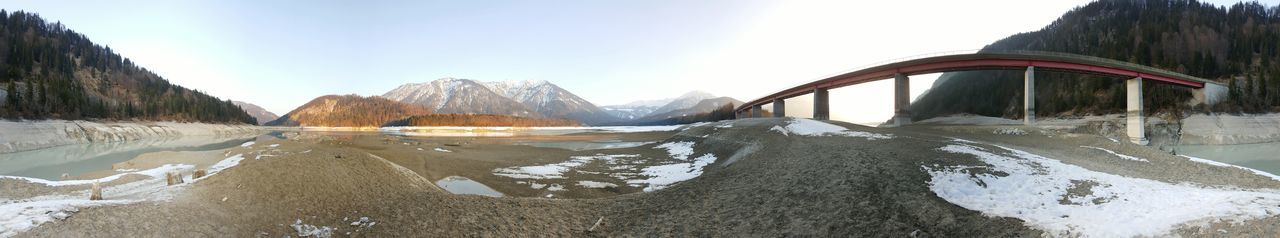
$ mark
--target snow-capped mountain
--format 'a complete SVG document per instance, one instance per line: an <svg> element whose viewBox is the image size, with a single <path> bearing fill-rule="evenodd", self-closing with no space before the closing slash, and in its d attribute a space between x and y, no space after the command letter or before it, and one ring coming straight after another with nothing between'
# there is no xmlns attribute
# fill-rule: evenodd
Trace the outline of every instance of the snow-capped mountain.
<svg viewBox="0 0 1280 238"><path fill-rule="evenodd" d="M708 99L715 98L715 96L709 93L701 91L691 91L680 96L672 100L668 103L656 109L648 115L662 114L669 112L693 107L703 100Z"/></svg>
<svg viewBox="0 0 1280 238"><path fill-rule="evenodd" d="M621 105L604 106L600 108L617 118L628 120L640 118L650 114L660 106L633 105L629 104Z"/></svg>
<svg viewBox="0 0 1280 238"><path fill-rule="evenodd" d="M592 103L554 84L543 80L533 81L506 81L486 82L482 83L496 93L521 103L540 114L548 117L573 119L586 124L598 124L603 122L616 121L616 118Z"/></svg>
<svg viewBox="0 0 1280 238"><path fill-rule="evenodd" d="M439 113L480 114L509 115L527 117L540 117L541 115L523 104L493 91L482 83L473 80L465 79L446 78L424 83L412 83L402 85L382 95L385 98L406 103L420 105Z"/></svg>
<svg viewBox="0 0 1280 238"><path fill-rule="evenodd" d="M402 85L386 93L382 97L402 102L421 105L440 113L462 113L509 115L533 117L568 118L588 125L619 120L593 104L547 81L510 81L484 82L467 79L445 78L425 83L414 83Z"/></svg>

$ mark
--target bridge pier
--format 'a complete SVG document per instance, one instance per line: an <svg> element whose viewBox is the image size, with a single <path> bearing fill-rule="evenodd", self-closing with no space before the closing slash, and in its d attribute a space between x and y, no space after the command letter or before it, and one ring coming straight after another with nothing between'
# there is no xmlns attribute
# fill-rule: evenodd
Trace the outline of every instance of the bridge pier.
<svg viewBox="0 0 1280 238"><path fill-rule="evenodd" d="M1035 88L1034 66L1028 66L1025 72L1024 79L1024 125L1033 125L1035 121L1035 97L1034 86Z"/></svg>
<svg viewBox="0 0 1280 238"><path fill-rule="evenodd" d="M830 120L829 107L829 98L828 89L824 88L816 88L813 93L814 97L813 103L814 107L813 112L813 119L818 120Z"/></svg>
<svg viewBox="0 0 1280 238"><path fill-rule="evenodd" d="M776 117L785 117L785 101L782 99L774 99L772 103L773 107L773 116Z"/></svg>
<svg viewBox="0 0 1280 238"><path fill-rule="evenodd" d="M1126 130L1131 142L1140 145L1147 145L1149 141L1145 137L1145 120L1143 113L1142 84L1143 78L1139 77L1126 80L1127 101Z"/></svg>
<svg viewBox="0 0 1280 238"><path fill-rule="evenodd" d="M762 105L753 105L751 111L751 117L754 118L758 118L763 117L763 110Z"/></svg>
<svg viewBox="0 0 1280 238"><path fill-rule="evenodd" d="M909 78L905 75L900 73L895 75L895 92L894 96L895 100L895 114L892 120L893 122L893 126L901 126L911 124L911 113L909 108L910 104L909 91Z"/></svg>

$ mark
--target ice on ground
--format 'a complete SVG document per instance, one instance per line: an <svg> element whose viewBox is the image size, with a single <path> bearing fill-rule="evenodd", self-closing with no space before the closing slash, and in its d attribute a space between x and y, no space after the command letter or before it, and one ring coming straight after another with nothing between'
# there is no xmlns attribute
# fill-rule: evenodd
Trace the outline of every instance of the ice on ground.
<svg viewBox="0 0 1280 238"><path fill-rule="evenodd" d="M617 187L618 185L611 183L603 182L591 181L587 181L583 180L585 181L578 181L577 184L578 186L588 188L606 188Z"/></svg>
<svg viewBox="0 0 1280 238"><path fill-rule="evenodd" d="M1184 155L1178 155L1180 156L1189 159L1190 161L1202 163L1222 167L1230 167L1242 169L1246 170L1258 175L1270 178L1277 181L1280 181L1280 176L1263 171L1246 167L1234 165L1216 161L1205 159Z"/></svg>
<svg viewBox="0 0 1280 238"><path fill-rule="evenodd" d="M716 161L717 157L709 153L693 159L687 163L680 163L654 166L643 168L641 174L650 177L646 179L629 180L627 183L634 186L645 184L649 185L644 188L645 193L662 189L675 183L691 179L701 175L704 167Z"/></svg>
<svg viewBox="0 0 1280 238"><path fill-rule="evenodd" d="M573 168L578 167L595 160L611 161L618 158L630 158L639 157L639 154L624 155L610 155L598 154L593 156L572 156L570 160L564 162L553 164L505 168L495 169L492 174L496 175L518 179L553 179L564 178L563 174Z"/></svg>
<svg viewBox="0 0 1280 238"><path fill-rule="evenodd" d="M694 142L669 142L653 147L656 149L664 149L668 151L672 158L679 160L688 160L688 157L694 153L693 150Z"/></svg>
<svg viewBox="0 0 1280 238"><path fill-rule="evenodd" d="M240 145L242 147L249 147L255 144L257 142L253 141L250 141L246 142Z"/></svg>
<svg viewBox="0 0 1280 238"><path fill-rule="evenodd" d="M362 217L357 220L351 223L350 222L350 226L353 226L361 228L367 228L371 227L377 223L377 222L372 221L369 217Z"/></svg>
<svg viewBox="0 0 1280 238"><path fill-rule="evenodd" d="M335 229L327 226L318 226L307 224L302 223L302 220L298 219L291 226L297 233L298 237L310 237L325 238L332 237L334 233Z"/></svg>
<svg viewBox="0 0 1280 238"><path fill-rule="evenodd" d="M725 122L715 126L713 127L717 128L732 128L733 126L733 122Z"/></svg>
<svg viewBox="0 0 1280 238"><path fill-rule="evenodd" d="M163 177L165 173L178 170L191 168L194 167L190 165L174 164L165 164L156 168L135 172L130 172L113 175L97 179L79 180L75 180L53 181L36 178L23 177L17 176L0 176L0 179L10 179L23 180L28 182L41 184L49 186L60 186L83 185L91 184L96 182L101 183L110 182L130 174L137 174L152 177Z"/></svg>
<svg viewBox="0 0 1280 238"><path fill-rule="evenodd" d="M1117 152L1109 150L1104 148L1088 146L1079 146L1083 148L1088 148L1100 150L1114 155L1118 157L1123 159L1144 162L1150 162L1149 160L1132 156L1121 154Z"/></svg>
<svg viewBox="0 0 1280 238"><path fill-rule="evenodd" d="M437 147L433 149L435 150L433 151L442 152L448 153L452 152L452 151L445 149Z"/></svg>
<svg viewBox="0 0 1280 238"><path fill-rule="evenodd" d="M232 167L236 166L244 159L243 154L236 154L220 161L209 167L206 171L207 175L203 177L190 179L193 183L200 180L211 177L221 171Z"/></svg>
<svg viewBox="0 0 1280 238"><path fill-rule="evenodd" d="M0 237L10 237L35 227L46 222L65 219L83 208L97 206L126 204L144 201L162 201L172 198L173 190L182 188L182 186L167 186L163 178L164 174L175 171L191 170L195 166L179 164L167 164L153 169L116 175L100 179L92 180L53 181L29 178L6 176L8 178L15 178L51 186L59 186L89 184L96 182L103 183L114 180L126 174L138 174L147 176L151 178L119 185L103 187L101 192L107 200L88 200L89 193L88 189L74 192L68 195L53 195L30 198L17 201L0 199Z"/></svg>
<svg viewBox="0 0 1280 238"><path fill-rule="evenodd" d="M105 205L124 204L131 202L127 200L105 200L91 201L84 197L44 197L32 198L30 202L0 203L0 224L0 237L10 237L15 236L20 232L25 231L47 222L65 219L78 211L82 208Z"/></svg>
<svg viewBox="0 0 1280 238"><path fill-rule="evenodd" d="M567 190L562 185L558 184L552 184L546 188L549 191L563 191Z"/></svg>
<svg viewBox="0 0 1280 238"><path fill-rule="evenodd" d="M279 146L279 144L272 144L267 147L269 147L274 148Z"/></svg>
<svg viewBox="0 0 1280 238"><path fill-rule="evenodd" d="M810 119L796 118L789 121L785 127L780 128L776 126L770 129L772 131L778 131L785 135L794 134L806 136L835 136L858 137L870 140L887 139L893 138L892 135L848 130L847 128Z"/></svg>
<svg viewBox="0 0 1280 238"><path fill-rule="evenodd" d="M784 128L776 125L772 127L771 126L770 131L776 131L784 135L785 136L789 136L789 132Z"/></svg>
<svg viewBox="0 0 1280 238"><path fill-rule="evenodd" d="M1012 217L1023 220L1028 225L1054 236L1112 237L1161 236L1182 225L1202 225L1207 222L1229 221L1236 222L1280 214L1280 191L1207 186L1189 183L1174 184L1146 179L1127 177L1093 171L1034 154L1002 147L1002 153L965 144L951 144L938 149L946 152L975 156L987 165L974 166L922 167L932 177L928 186L936 195L953 204L991 216Z"/></svg>

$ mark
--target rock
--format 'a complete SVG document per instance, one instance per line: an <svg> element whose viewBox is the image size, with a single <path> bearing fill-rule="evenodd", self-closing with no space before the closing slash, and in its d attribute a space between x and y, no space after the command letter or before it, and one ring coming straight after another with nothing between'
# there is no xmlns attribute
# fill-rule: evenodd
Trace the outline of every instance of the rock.
<svg viewBox="0 0 1280 238"><path fill-rule="evenodd" d="M206 171L202 169L198 169L194 171L192 177L193 180L206 176Z"/></svg>
<svg viewBox="0 0 1280 238"><path fill-rule="evenodd" d="M102 200L101 189L101 185L97 182L96 182L92 184L90 197L89 200Z"/></svg>
<svg viewBox="0 0 1280 238"><path fill-rule="evenodd" d="M180 173L174 172L167 172L166 175L167 185L171 186L174 185L182 184L183 182L183 178L182 178Z"/></svg>

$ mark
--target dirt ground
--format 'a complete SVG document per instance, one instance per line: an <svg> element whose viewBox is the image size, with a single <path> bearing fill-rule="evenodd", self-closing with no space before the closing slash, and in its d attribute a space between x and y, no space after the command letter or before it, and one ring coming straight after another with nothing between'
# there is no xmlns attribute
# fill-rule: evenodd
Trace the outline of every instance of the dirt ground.
<svg viewBox="0 0 1280 238"><path fill-rule="evenodd" d="M958 159L937 150L953 137L998 144L1045 155L1096 171L1175 182L1181 181L1252 188L1280 188L1280 184L1242 170L1198 164L1154 149L1113 142L1103 137L1027 128L1027 135L1011 136L993 134L1004 126L912 126L900 128L875 128L835 123L855 130L896 135L894 139L876 140L848 137L812 137L786 136L768 129L786 121L771 118L734 120L731 127L700 126L673 133L582 134L578 136L636 141L693 141L695 154L712 153L719 159L700 176L657 191L641 193L637 188L603 189L571 189L557 199L538 198L545 193L492 173L495 168L556 163L577 155L606 154L639 154L656 158L668 153L648 146L594 151L577 151L495 143L472 138L403 139L390 136L297 135L285 140L261 141L248 148L239 147L209 155L245 154L241 164L183 188L181 195L167 201L84 208L66 220L47 223L19 235L23 237L48 237L297 236L296 223L337 228L335 236L455 237L462 236L509 237L535 236L638 237L667 236L715 237L806 236L981 237L1030 237L1042 235L1014 218L991 217L954 205L936 196L928 187L930 177L920 166L982 163L974 159ZM1208 227L1187 227L1176 232L1184 236L1252 236L1280 234L1275 217L1238 224L1215 223ZM431 182L450 176L463 176L476 180L510 196L500 198L449 194ZM1096 146L1151 159L1151 164L1128 164L1124 161L1098 158L1100 151L1079 146ZM55 189L0 179L0 188L30 194L57 193ZM351 224L362 216L375 223ZM453 152L433 152L437 147Z"/></svg>

